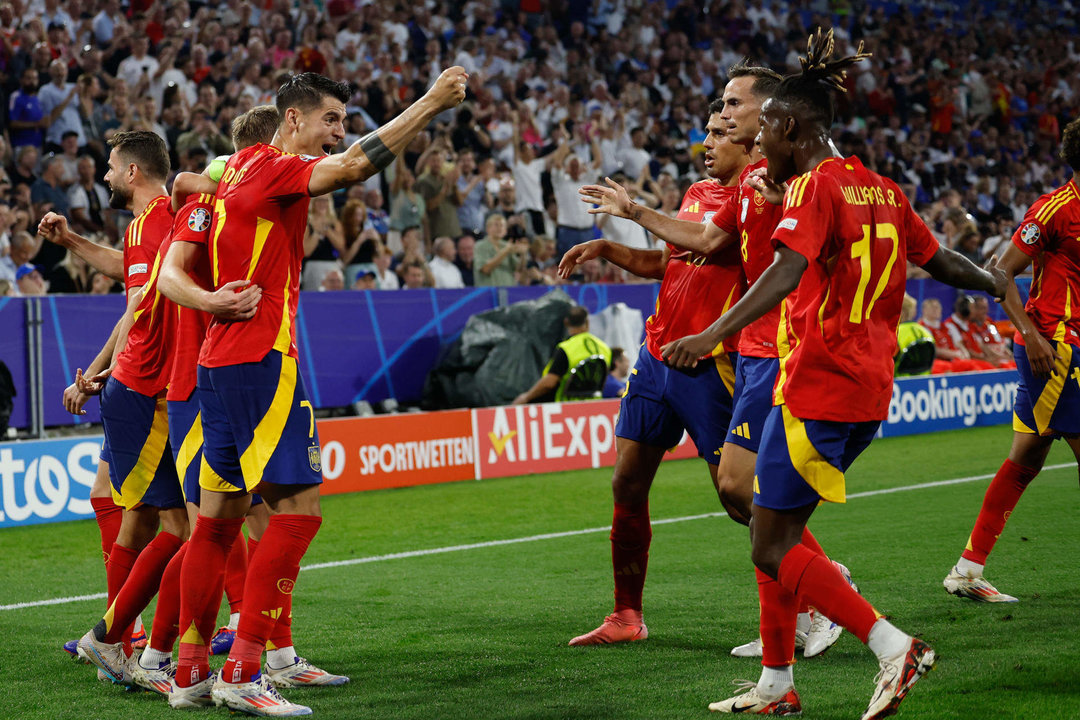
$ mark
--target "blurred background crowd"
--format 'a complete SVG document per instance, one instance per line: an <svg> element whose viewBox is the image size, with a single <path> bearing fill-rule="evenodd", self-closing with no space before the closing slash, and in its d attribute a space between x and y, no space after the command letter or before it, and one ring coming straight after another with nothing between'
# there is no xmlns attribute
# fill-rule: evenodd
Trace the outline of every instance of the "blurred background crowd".
<svg viewBox="0 0 1080 720"><path fill-rule="evenodd" d="M842 47L865 41L874 58L856 68L838 105L839 149L899 183L943 243L980 262L1008 241L1028 205L1072 175L1057 156L1061 128L1076 115L1080 89L1077 7L1065 2L917 2L629 0L422 0L405 4L390 0L160 0L0 0L0 99L4 112L0 142L0 294L111 293L119 289L61 248L41 243L34 230L49 209L65 214L78 233L116 245L131 214L110 209L104 178L108 138L119 129L149 129L162 136L170 149L173 169L200 171L216 156L233 152L227 131L232 118L256 105L271 103L284 74L309 70L352 83L345 145L387 121L413 102L444 67L459 63L471 73L469 99L422 134L389 169L361 186L311 202L303 283L306 290L383 289L560 283L554 267L565 248L598 236L644 249L658 242L633 223L589 214L576 189L607 175L630 186L637 199L674 215L687 185L703 178L702 145L708 102L722 93L728 67L746 58L784 72L794 70L811 28L831 25ZM570 282L634 282L617 268L592 259Z"/></svg>

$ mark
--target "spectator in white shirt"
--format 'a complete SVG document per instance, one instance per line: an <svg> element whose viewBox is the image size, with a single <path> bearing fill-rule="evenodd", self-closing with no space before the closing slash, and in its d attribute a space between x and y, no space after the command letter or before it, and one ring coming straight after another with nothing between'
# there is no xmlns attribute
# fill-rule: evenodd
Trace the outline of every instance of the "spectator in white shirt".
<svg viewBox="0 0 1080 720"><path fill-rule="evenodd" d="M618 153L618 158L622 165L623 172L630 178L636 178L640 176L643 169L650 163L650 153L644 149L646 138L645 130L641 127L634 127L630 133L630 142L628 146L624 146Z"/></svg>
<svg viewBox="0 0 1080 720"><path fill-rule="evenodd" d="M79 148L87 145L78 108L77 85L66 82L67 66L63 60L53 60L49 65L50 82L41 88L38 94L42 109L50 121L45 138L47 146L52 146L53 150L59 149L65 132L71 131L77 134Z"/></svg>
<svg viewBox="0 0 1080 720"><path fill-rule="evenodd" d="M456 249L454 241L450 237L443 236L435 239L434 244L434 254L429 264L430 270L434 278L434 284L436 288L463 288L465 285L460 271L454 262L456 258Z"/></svg>
<svg viewBox="0 0 1080 720"><path fill-rule="evenodd" d="M589 205L581 201L578 191L581 186L595 181L600 166L594 161L587 165L576 155L570 154L570 145L564 141L553 154L551 179L558 210L556 237L557 248L556 262L570 247L594 239L594 216L588 212ZM595 150L594 157L599 157L599 151Z"/></svg>
<svg viewBox="0 0 1080 720"><path fill-rule="evenodd" d="M143 35L133 37L132 44L132 54L121 62L117 71L117 76L125 82L128 88L136 88L140 80L144 77L148 85L150 80L157 72L159 68L159 63L157 59L147 54L149 47L149 39Z"/></svg>

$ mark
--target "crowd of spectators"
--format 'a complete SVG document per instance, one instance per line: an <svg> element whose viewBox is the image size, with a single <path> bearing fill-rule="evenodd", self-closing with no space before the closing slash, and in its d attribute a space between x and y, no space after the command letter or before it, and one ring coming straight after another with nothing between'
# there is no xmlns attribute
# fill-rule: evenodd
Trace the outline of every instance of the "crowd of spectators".
<svg viewBox="0 0 1080 720"><path fill-rule="evenodd" d="M0 0L0 98L4 112L0 152L0 293L105 292L117 289L56 246L42 246L34 231L46 210L63 212L77 231L102 242L117 243L131 215L110 209L103 179L109 137L119 129L150 129L167 140L174 170L200 170L217 155L232 152L227 130L233 116L270 101L286 72L313 71L352 83L345 144L389 120L416 99L445 66L460 64L471 74L468 100L420 135L389 169L364 184L311 203L303 284L305 289L446 287L557 283L556 261L570 245L601 235L638 247L656 247L656 241L630 222L598 221L577 198L576 187L609 175L627 184L639 199L674 215L685 187L704 176L701 149L707 104L722 91L728 66L744 59L792 71L813 26L833 26L841 51L863 39L875 57L855 69L838 104L839 147L900 184L943 243L978 261L1006 243L1028 205L1072 174L1056 156L1061 131L1080 103L1076 8L1068 2L943 2L620 0L428 0L412 3L364 0L63 0ZM601 260L591 260L571 282L621 282L633 280Z"/></svg>

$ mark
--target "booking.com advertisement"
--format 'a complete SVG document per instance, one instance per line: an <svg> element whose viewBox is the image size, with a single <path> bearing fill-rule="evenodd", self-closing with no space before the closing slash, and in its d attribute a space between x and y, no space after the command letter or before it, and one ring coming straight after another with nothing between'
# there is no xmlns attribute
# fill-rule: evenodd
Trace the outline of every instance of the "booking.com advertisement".
<svg viewBox="0 0 1080 720"><path fill-rule="evenodd" d="M1013 404L1019 377L1014 369L945 375L929 375L894 379L893 392L887 420L882 424L879 436L889 437L1000 424L1011 422Z"/></svg>
<svg viewBox="0 0 1080 720"><path fill-rule="evenodd" d="M325 494L598 467L615 464L614 431L619 405L617 400L595 401L353 418L319 421ZM95 476L101 436L48 441L0 443L0 528L93 517L88 495ZM1017 381L1015 370L895 379L888 419L881 426L880 436L898 436L1010 422ZM686 437L667 459L696 457L694 445Z"/></svg>

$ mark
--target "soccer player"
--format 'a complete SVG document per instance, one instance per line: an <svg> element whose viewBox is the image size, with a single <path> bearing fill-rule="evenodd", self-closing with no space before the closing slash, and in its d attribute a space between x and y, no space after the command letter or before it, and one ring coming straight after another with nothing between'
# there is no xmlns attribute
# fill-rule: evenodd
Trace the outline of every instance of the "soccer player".
<svg viewBox="0 0 1080 720"><path fill-rule="evenodd" d="M747 282L753 285L768 266L772 257L771 236L782 213L779 203L768 202L763 193L769 188L749 185L748 180L767 166L755 144L761 105L777 87L781 77L769 69L741 64L731 67L723 95L720 118L727 139L740 147L749 160L738 180L736 193L721 204L709 223L686 222L636 205L622 188L608 180L610 187L590 186L581 189L582 200L598 204L596 211L632 218L674 246L707 255L736 242ZM763 425L772 407L772 392L778 372L780 355L787 352L787 337L780 332L783 306L777 307L748 326L738 340L734 407L717 468L716 478L720 497L731 518L743 524L749 524L753 494L754 468ZM843 629L819 612L811 615L809 606L801 601L796 642L803 647L805 657L819 654L835 643ZM757 639L732 649L734 656L757 657L772 652ZM809 529L802 541L824 555Z"/></svg>
<svg viewBox="0 0 1080 720"><path fill-rule="evenodd" d="M258 144L235 153L228 161L215 198L210 243L210 266L215 289L237 280L249 280L263 290L255 317L244 323L211 322L200 354L198 384L204 443L200 469L201 509L181 570L180 653L175 684L237 710L258 715L309 714L309 709L283 700L261 671L261 655L295 585L300 560L321 523L319 500L321 461L313 410L298 375L295 322L308 199L359 182L384 169L435 116L463 100L467 76L459 66L445 70L428 92L396 118L335 156L328 153L344 136L345 104L351 95L349 87L312 73L295 74L280 87L276 102L282 120L272 145ZM219 678L209 672L207 645L214 627L207 609L219 605L224 566L256 487L273 514L249 567L236 639Z"/></svg>
<svg viewBox="0 0 1080 720"><path fill-rule="evenodd" d="M828 134L833 121L832 89L842 89L845 70L865 54L832 60L833 36L819 31L811 38L802 72L786 77L762 107L760 140L772 184L789 182L782 218L774 234L775 260L737 305L702 334L673 342L663 349L664 358L677 367L695 366L703 351L789 298L784 324L792 350L782 360L772 409L766 423L757 462L753 513L752 558L758 572L763 644L784 643L784 664L765 663L760 680L735 697L710 705L710 711L788 716L802 711L793 682L794 630L799 595L868 644L880 661L877 687L863 720L891 715L915 682L936 662L932 648L894 627L854 590L833 563L802 542L807 521L820 501L844 502L844 471L869 443L887 413L891 396L897 325L904 293L906 261L918 263L938 280L1005 296L1005 274L985 272L953 251L940 247L895 183L866 170L856 157L841 157Z"/></svg>
<svg viewBox="0 0 1080 720"><path fill-rule="evenodd" d="M170 350L161 339L171 335L174 315L162 309L158 293L143 291L158 273L157 250L173 222L164 185L170 167L165 143L151 131L121 132L113 138L106 181L111 190L110 205L137 213L126 233L122 256L129 303L109 342L111 353L101 353L94 363L104 364L109 354L109 365L90 380L102 386L101 412L106 438L103 454L108 461L114 496L125 509L118 534L110 555L108 579L113 599L102 621L79 640L78 649L111 679L119 683L128 682L131 624L155 593L165 566L187 536L188 528L175 467L169 458L168 431L163 396L170 368ZM43 219L38 232L59 242L68 232L66 218L51 213ZM115 263L120 253L106 249Z"/></svg>
<svg viewBox="0 0 1080 720"><path fill-rule="evenodd" d="M1064 438L1080 462L1080 319L1073 309L1080 295L1080 196L1080 119L1074 119L1064 129L1061 156L1075 172L1067 184L1039 198L1029 209L998 264L1011 280L1003 307L1017 329L1012 348L1020 378L1014 405L1014 435L1010 453L989 485L969 540L956 565L943 582L948 593L982 602L1017 602L1017 598L1000 592L983 577L985 562L1026 487L1041 470L1054 439ZM1032 288L1039 287L1022 307L1014 279L1034 261L1035 270Z"/></svg>
<svg viewBox="0 0 1080 720"><path fill-rule="evenodd" d="M665 451L678 444L685 430L690 433L715 485L720 451L731 415L735 373L731 356L737 346L735 340L709 350L712 361L692 371L673 371L660 361L660 349L665 343L706 326L735 303L742 291L743 277L737 248L733 246L704 256L667 245L661 250L634 249L602 239L574 246L561 259L558 274L567 279L580 264L599 256L637 275L661 280L656 312L646 322L646 350L640 354L621 404L616 431L616 462L612 482L614 506L611 540L615 587L615 608L597 629L569 641L570 646L641 640L648 636L641 609L651 535L647 496ZM689 186L677 216L693 223L706 223L734 191L747 158L741 147L726 140L721 116L722 102L713 101L706 126L705 163L708 178Z"/></svg>
<svg viewBox="0 0 1080 720"><path fill-rule="evenodd" d="M262 289L245 280L231 282L214 291L205 289L213 284L207 252L213 196L193 193L177 216L173 239L163 260L160 281L162 292L180 303L180 320L168 400L171 438L192 524L196 521L200 501L199 468L201 463L203 428L195 385L198 353L212 316L235 321L253 318ZM180 688L173 682L177 665L171 662L173 647L179 633L180 575L187 544L176 555L164 574L149 647L141 657L132 677L138 685L168 696L173 708L198 707L210 703L210 696L192 693L190 688ZM291 595L270 636L268 665L276 670L274 680L284 685L332 685L348 683L348 677L330 674L296 656L291 637ZM242 542L235 543L229 556L223 582L229 594L231 609L238 614L249 553L253 554L268 520L265 505L258 501L245 516L249 534L247 553ZM272 139L279 124L279 114L274 106L258 106L233 121L232 141L239 150ZM174 182L174 196L188 196L183 188L191 174L180 174ZM208 609L208 618L202 621L212 627L217 614L217 606Z"/></svg>

